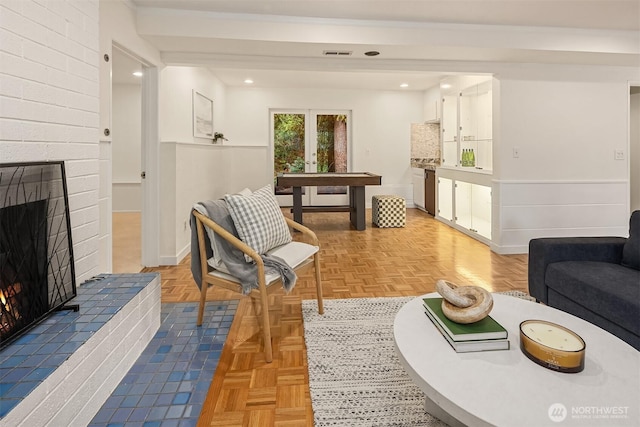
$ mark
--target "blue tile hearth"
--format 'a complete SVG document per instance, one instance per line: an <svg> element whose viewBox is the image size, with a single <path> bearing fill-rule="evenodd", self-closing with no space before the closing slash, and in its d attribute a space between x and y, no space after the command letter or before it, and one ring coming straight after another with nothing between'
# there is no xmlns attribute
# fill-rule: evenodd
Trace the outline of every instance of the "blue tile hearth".
<svg viewBox="0 0 640 427"><path fill-rule="evenodd" d="M186 427L195 426L220 357L221 352L237 307L238 301L207 302L202 328L195 326L198 303L162 303L162 325L143 353L93 419L89 427Z"/></svg>
<svg viewBox="0 0 640 427"><path fill-rule="evenodd" d="M138 293L156 277L156 272L147 274L125 274L97 276L78 287L77 295L70 303L79 305L79 312L67 310L55 312L0 351L0 419L10 412L15 406L37 387L64 362L96 331L103 326L117 313Z"/></svg>
<svg viewBox="0 0 640 427"><path fill-rule="evenodd" d="M161 305L161 326L145 350L92 420L89 426L168 427L195 426L220 357L221 352L238 305L238 301L207 302L203 326L196 327L197 303L165 303ZM117 313L157 275L143 274L102 275L79 286L78 295L71 303L80 305L80 312L66 311L56 312L0 351L0 420L4 417L34 390L39 386L97 331Z"/></svg>

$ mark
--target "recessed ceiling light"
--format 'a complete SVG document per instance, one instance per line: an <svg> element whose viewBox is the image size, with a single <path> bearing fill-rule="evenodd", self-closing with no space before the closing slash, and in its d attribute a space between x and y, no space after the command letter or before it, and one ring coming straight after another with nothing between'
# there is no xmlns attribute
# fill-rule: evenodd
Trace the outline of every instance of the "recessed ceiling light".
<svg viewBox="0 0 640 427"><path fill-rule="evenodd" d="M445 83L441 85L442 90L443 89L447 89L451 88L451 85L446 83Z"/></svg>
<svg viewBox="0 0 640 427"><path fill-rule="evenodd" d="M400 84L400 86L401 88L405 88L409 87L409 84L407 83L404 83Z"/></svg>
<svg viewBox="0 0 640 427"><path fill-rule="evenodd" d="M132 73L134 76L139 77L143 76L143 73L140 71L136 71Z"/></svg>
<svg viewBox="0 0 640 427"><path fill-rule="evenodd" d="M244 83L247 84L252 84L255 82L251 79L248 78L244 80Z"/></svg>
<svg viewBox="0 0 640 427"><path fill-rule="evenodd" d="M367 56L376 56L380 54L380 52L376 51L368 51L364 53Z"/></svg>

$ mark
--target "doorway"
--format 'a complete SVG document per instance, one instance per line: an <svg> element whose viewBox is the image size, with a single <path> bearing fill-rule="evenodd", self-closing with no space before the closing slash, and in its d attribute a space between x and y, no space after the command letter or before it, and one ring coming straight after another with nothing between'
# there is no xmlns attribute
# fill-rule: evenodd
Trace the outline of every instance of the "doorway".
<svg viewBox="0 0 640 427"><path fill-rule="evenodd" d="M280 173L341 173L350 172L350 137L351 115L349 110L272 110L271 115L271 138L274 178ZM348 201L348 186L318 186L303 188L303 206L347 205ZM275 187L275 194L281 206L291 206L293 202L292 195L293 191L292 187Z"/></svg>
<svg viewBox="0 0 640 427"><path fill-rule="evenodd" d="M143 268L142 259L142 215L143 185L141 176L143 147L142 140L142 93L143 63L114 45L112 52L112 109L111 148L112 160L111 164L112 176L111 190L112 198L112 271L116 273L138 273Z"/></svg>

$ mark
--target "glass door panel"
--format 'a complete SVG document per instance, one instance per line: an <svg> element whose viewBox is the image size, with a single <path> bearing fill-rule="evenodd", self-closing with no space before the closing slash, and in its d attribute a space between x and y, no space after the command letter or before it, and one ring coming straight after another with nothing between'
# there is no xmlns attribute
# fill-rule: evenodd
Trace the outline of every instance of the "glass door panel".
<svg viewBox="0 0 640 427"><path fill-rule="evenodd" d="M348 111L338 115L334 112L327 113L313 112L315 124L315 137L310 145L310 163L309 172L320 173L328 173L332 172L343 173L348 171L349 121ZM310 188L310 204L315 205L343 205L348 203L348 186L319 186Z"/></svg>
<svg viewBox="0 0 640 427"><path fill-rule="evenodd" d="M458 97L454 95L447 95L442 97L442 124L441 128L442 134L442 166L456 166L458 161L457 147L458 123Z"/></svg>
<svg viewBox="0 0 640 427"><path fill-rule="evenodd" d="M275 195L281 206L292 206L292 201L293 187L275 187L275 178L280 173L322 173L335 172L340 173L349 171L349 147L350 143L349 120L350 115L348 111L326 112L306 110L302 111L291 111L271 112L271 123ZM348 186L321 186L319 187L303 187L303 206L348 205Z"/></svg>
<svg viewBox="0 0 640 427"><path fill-rule="evenodd" d="M453 220L453 182L451 179L443 178L438 178L438 216L444 219L451 221Z"/></svg>
<svg viewBox="0 0 640 427"><path fill-rule="evenodd" d="M491 188L489 187L476 184L472 184L472 208L473 212L472 225L472 230L484 237L490 240L491 238Z"/></svg>
<svg viewBox="0 0 640 427"><path fill-rule="evenodd" d="M307 134L306 129L307 113L285 112L279 112L271 114L272 128L272 143L273 149L274 181L275 195L281 205L292 205L293 201L292 197L293 191L293 187L276 187L276 178L278 174L290 172L306 172L306 168L305 159L308 151L307 142ZM303 187L303 204L308 205L308 194Z"/></svg>
<svg viewBox="0 0 640 427"><path fill-rule="evenodd" d="M456 181L454 185L455 187L455 219L456 223L465 228L470 229L472 228L472 185L471 183Z"/></svg>

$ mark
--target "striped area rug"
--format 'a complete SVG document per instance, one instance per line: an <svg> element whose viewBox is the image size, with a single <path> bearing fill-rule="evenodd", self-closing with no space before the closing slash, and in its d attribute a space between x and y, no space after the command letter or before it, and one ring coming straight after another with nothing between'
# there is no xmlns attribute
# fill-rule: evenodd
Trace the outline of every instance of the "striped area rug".
<svg viewBox="0 0 640 427"><path fill-rule="evenodd" d="M443 427L444 423L424 411L424 394L411 380L396 356L393 338L393 324L395 316L399 309L414 297L394 297L390 298L368 298L325 300L325 315L318 315L316 300L304 300L302 304L304 323L304 333L307 350L310 389L316 427L329 426L344 426L357 427L388 426L409 427L416 426ZM530 299L525 293L511 291L504 294Z"/></svg>

